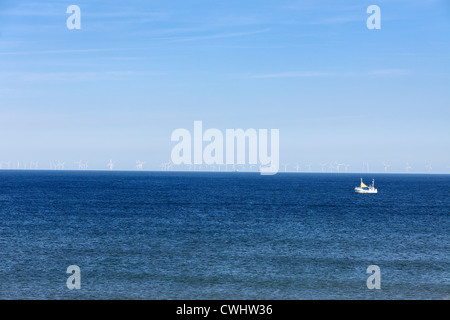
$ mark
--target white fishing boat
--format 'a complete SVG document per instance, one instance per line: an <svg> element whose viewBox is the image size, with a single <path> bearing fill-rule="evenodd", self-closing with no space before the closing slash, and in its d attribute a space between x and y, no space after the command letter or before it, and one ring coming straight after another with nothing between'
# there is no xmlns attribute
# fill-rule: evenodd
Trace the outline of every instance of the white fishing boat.
<svg viewBox="0 0 450 320"><path fill-rule="evenodd" d="M372 185L370 186L365 185L363 182L362 177L361 179L361 184L359 187L355 187L355 192L358 193L377 193L377 189L374 186L374 180L372 181Z"/></svg>

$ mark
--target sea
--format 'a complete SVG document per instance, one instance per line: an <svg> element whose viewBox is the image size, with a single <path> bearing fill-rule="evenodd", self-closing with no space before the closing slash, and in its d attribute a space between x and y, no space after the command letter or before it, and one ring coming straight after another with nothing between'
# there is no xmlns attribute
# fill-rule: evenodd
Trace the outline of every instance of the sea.
<svg viewBox="0 0 450 320"><path fill-rule="evenodd" d="M271 176L240 172L154 172L1 170L0 175L0 299L60 299L231 300L327 300L450 299L450 175L389 174L281 173ZM353 192L362 177L367 185L374 179L378 194L357 194ZM69 289L69 266L79 266L79 289ZM369 283L379 283L379 288L373 288Z"/></svg>

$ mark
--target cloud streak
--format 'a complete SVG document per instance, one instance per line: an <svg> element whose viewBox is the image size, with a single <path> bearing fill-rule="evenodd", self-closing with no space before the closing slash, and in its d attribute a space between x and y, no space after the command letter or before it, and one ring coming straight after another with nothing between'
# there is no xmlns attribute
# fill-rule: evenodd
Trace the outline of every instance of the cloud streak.
<svg viewBox="0 0 450 320"><path fill-rule="evenodd" d="M123 51L134 50L131 48L106 48L102 49L74 49L52 50L47 50L25 51L16 51L0 52L0 55L31 55L44 54L42 55L51 54L68 54L85 53L106 52Z"/></svg>
<svg viewBox="0 0 450 320"><path fill-rule="evenodd" d="M334 75L332 73L314 72L282 72L282 73L260 74L256 75L244 76L244 78L253 79L267 79L286 78L302 78L319 77L323 77L330 76Z"/></svg>
<svg viewBox="0 0 450 320"><path fill-rule="evenodd" d="M87 81L126 80L133 77L142 76L152 76L161 75L161 73L151 72L122 71L111 71L109 72L0 72L0 78L12 80L35 82L72 82Z"/></svg>
<svg viewBox="0 0 450 320"><path fill-rule="evenodd" d="M303 72L298 72L294 71L288 72L272 73L264 74L246 75L242 76L241 78L248 79L272 79L295 78L306 78L329 77L351 77L374 76L402 76L410 74L411 72L407 70L401 69L380 69L367 72L359 73L354 73L350 72L346 73L320 72L315 71Z"/></svg>
<svg viewBox="0 0 450 320"><path fill-rule="evenodd" d="M391 75L398 76L407 75L411 73L407 70L401 69L381 69L379 70L374 70L370 72L369 71L369 75Z"/></svg>
<svg viewBox="0 0 450 320"><path fill-rule="evenodd" d="M197 41L204 40L217 39L230 38L243 37L267 32L271 29L266 28L268 29L264 29L253 31L244 32L226 33L216 34L212 35L198 36L189 37L174 39L171 40L171 42L182 42Z"/></svg>

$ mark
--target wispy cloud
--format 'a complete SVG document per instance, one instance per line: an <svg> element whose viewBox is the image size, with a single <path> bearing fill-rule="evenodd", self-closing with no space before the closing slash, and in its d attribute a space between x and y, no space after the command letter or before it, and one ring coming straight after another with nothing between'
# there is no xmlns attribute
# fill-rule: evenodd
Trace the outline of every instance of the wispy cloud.
<svg viewBox="0 0 450 320"><path fill-rule="evenodd" d="M114 81L119 80L125 80L139 76L150 76L161 75L161 73L151 72L123 71L110 71L108 72L0 72L0 79L16 80L34 82L70 82L89 81L112 80Z"/></svg>
<svg viewBox="0 0 450 320"><path fill-rule="evenodd" d="M309 22L309 24L318 25L327 25L340 24L351 23L360 22L364 22L366 21L366 17L362 15L348 15L346 16L337 16L326 18L316 20Z"/></svg>
<svg viewBox="0 0 450 320"><path fill-rule="evenodd" d="M166 12L149 12L133 10L117 9L115 11L99 12L87 12L82 14L86 17L101 18L135 18L150 19L153 21L166 19L170 17L170 14Z"/></svg>
<svg viewBox="0 0 450 320"><path fill-rule="evenodd" d="M313 121L322 122L326 121L330 121L334 122L337 121L358 120L359 120L370 117L368 115L360 114L355 114L357 115L351 114L353 115L342 115L334 116L314 117L310 117L298 119L294 120L296 121L309 123Z"/></svg>
<svg viewBox="0 0 450 320"><path fill-rule="evenodd" d="M56 5L52 3L23 3L11 8L0 10L0 16L4 15L7 16L51 16L64 15L66 14L65 10L60 8L65 8L60 5Z"/></svg>
<svg viewBox="0 0 450 320"><path fill-rule="evenodd" d="M216 34L212 35L196 36L180 38L175 39L171 39L172 42L183 42L194 41L205 40L214 39L231 38L248 36L256 34L264 33L269 31L271 29L262 29L260 30L243 32L225 33Z"/></svg>
<svg viewBox="0 0 450 320"><path fill-rule="evenodd" d="M92 11L85 6L81 6L82 13L83 17L101 19L122 19L137 18L155 21L166 20L170 15L166 12L158 12L143 10L138 10L132 7L113 7L109 6L105 7L103 11ZM66 10L69 4L53 3L40 3L27 3L19 4L11 8L0 10L0 15L13 16L34 16L38 17L47 16L67 16Z"/></svg>
<svg viewBox="0 0 450 320"><path fill-rule="evenodd" d="M105 48L101 49L73 49L51 50L46 50L24 51L14 51L0 52L0 55L34 55L41 54L45 55L50 54L68 54L85 53L106 52L123 51L134 50L131 48Z"/></svg>
<svg viewBox="0 0 450 320"><path fill-rule="evenodd" d="M306 11L339 12L359 10L365 5L358 2L352 3L342 3L342 1L330 0L321 0L320 2L316 0L297 0L280 6L280 10L299 11Z"/></svg>
<svg viewBox="0 0 450 320"><path fill-rule="evenodd" d="M278 73L262 74L243 76L243 78L252 79L262 79L281 78L298 78L319 77L323 77L330 76L334 75L332 73L314 72L281 72L283 73Z"/></svg>
<svg viewBox="0 0 450 320"><path fill-rule="evenodd" d="M409 70L399 69L379 69L366 72L361 72L357 73L353 72L318 72L314 71L310 72L294 72L296 71L275 73L261 74L247 75L241 76L241 78L248 79L271 79L294 78L304 78L327 77L353 77L376 76L400 76L407 75L411 73Z"/></svg>
<svg viewBox="0 0 450 320"><path fill-rule="evenodd" d="M410 74L410 71L402 69L381 69L379 70L374 70L368 73L370 75L395 75L393 76L400 75L406 75Z"/></svg>

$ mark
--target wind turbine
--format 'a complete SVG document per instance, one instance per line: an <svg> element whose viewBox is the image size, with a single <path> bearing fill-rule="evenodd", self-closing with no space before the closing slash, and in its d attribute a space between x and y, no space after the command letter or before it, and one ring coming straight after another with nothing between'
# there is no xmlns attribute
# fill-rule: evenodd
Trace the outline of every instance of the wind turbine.
<svg viewBox="0 0 450 320"><path fill-rule="evenodd" d="M173 163L169 161L170 162L165 162L161 164L161 166L163 170L164 171L168 171L172 169L173 165ZM194 165L194 169L195 171L195 167Z"/></svg>
<svg viewBox="0 0 450 320"><path fill-rule="evenodd" d="M73 163L78 164L78 170L87 170L88 166L88 162L86 161L80 160L76 162Z"/></svg>
<svg viewBox="0 0 450 320"><path fill-rule="evenodd" d="M387 173L389 168L391 165L389 164L387 164L383 162L384 170L385 173Z"/></svg>
<svg viewBox="0 0 450 320"><path fill-rule="evenodd" d="M143 165L145 163L139 160L137 161L136 162L136 167L138 171L142 171L143 169Z"/></svg>
<svg viewBox="0 0 450 320"><path fill-rule="evenodd" d="M409 164L410 163L406 163L406 165L405 169L406 173L409 173L409 169L413 169L412 168Z"/></svg>
<svg viewBox="0 0 450 320"><path fill-rule="evenodd" d="M432 170L432 166L430 161L425 167L427 168L429 174Z"/></svg>
<svg viewBox="0 0 450 320"><path fill-rule="evenodd" d="M324 171L325 169L327 164L325 163L320 163L321 169L322 172L326 172Z"/></svg>
<svg viewBox="0 0 450 320"><path fill-rule="evenodd" d="M348 168L351 166L348 164L344 164L346 174L348 172Z"/></svg>
<svg viewBox="0 0 450 320"><path fill-rule="evenodd" d="M75 162L74 163L74 164L78 164L78 170L82 170L82 166L83 164L82 160L80 160Z"/></svg>
<svg viewBox="0 0 450 320"><path fill-rule="evenodd" d="M297 163L295 167L297 173L298 173L300 169L300 165Z"/></svg>
<svg viewBox="0 0 450 320"><path fill-rule="evenodd" d="M162 163L161 163L160 167L161 167L163 171L168 171L170 170L172 166L171 162L164 162ZM194 171L195 169L195 164L194 166Z"/></svg>
<svg viewBox="0 0 450 320"><path fill-rule="evenodd" d="M64 168L65 162L62 162L58 160L56 163L56 169L59 170L64 170Z"/></svg>
<svg viewBox="0 0 450 320"><path fill-rule="evenodd" d="M333 171L335 167L334 168L333 163L329 162L331 163L328 165L329 172L333 172Z"/></svg>
<svg viewBox="0 0 450 320"><path fill-rule="evenodd" d="M287 168L289 164L290 163L285 163L284 165L283 163L284 169L285 167L284 172L287 172Z"/></svg>
<svg viewBox="0 0 450 320"><path fill-rule="evenodd" d="M311 161L310 163L306 165L308 169L308 172L311 172L312 171L311 167L312 169Z"/></svg>
<svg viewBox="0 0 450 320"><path fill-rule="evenodd" d="M368 163L363 162L362 167L362 172L366 172L369 173L370 171L369 167L369 163L367 162Z"/></svg>
<svg viewBox="0 0 450 320"><path fill-rule="evenodd" d="M341 166L345 166L345 164L341 163L340 163L335 162L336 168L337 168L337 172L340 173L340 168Z"/></svg>
<svg viewBox="0 0 450 320"><path fill-rule="evenodd" d="M112 158L107 165L108 168L109 166L109 170L112 171L114 167L114 163L112 162Z"/></svg>

